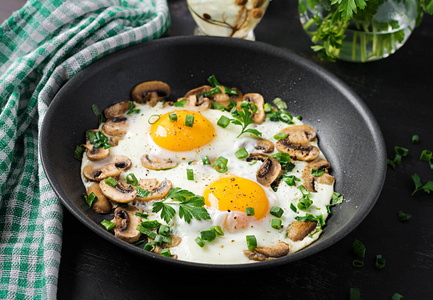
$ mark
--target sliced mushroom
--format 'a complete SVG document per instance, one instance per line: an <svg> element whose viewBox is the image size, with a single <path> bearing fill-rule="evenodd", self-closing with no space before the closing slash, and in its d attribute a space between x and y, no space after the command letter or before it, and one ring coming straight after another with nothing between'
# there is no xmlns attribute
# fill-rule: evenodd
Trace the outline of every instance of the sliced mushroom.
<svg viewBox="0 0 433 300"><path fill-rule="evenodd" d="M141 223L141 218L134 214L139 211L135 206L130 206L127 208L123 208L119 206L115 209L114 214L114 218L111 222L115 223L114 231L115 237L116 237L126 242L131 243L136 242L140 238L141 234L138 230L136 230L137 226Z"/></svg>
<svg viewBox="0 0 433 300"><path fill-rule="evenodd" d="M105 180L100 181L99 185L102 192L108 199L115 201L119 203L126 203L130 202L135 199L137 195L137 191L136 190L133 186L125 184L116 179L115 179L117 184L114 187L108 184L107 184Z"/></svg>
<svg viewBox="0 0 433 300"><path fill-rule="evenodd" d="M129 100L125 100L115 104L109 107L104 110L104 114L106 119L109 119L123 115L129 110L130 102Z"/></svg>
<svg viewBox="0 0 433 300"><path fill-rule="evenodd" d="M168 169L176 167L178 163L173 161L169 158L165 159L154 155L146 154L141 157L141 164L146 168L154 170L161 170Z"/></svg>
<svg viewBox="0 0 433 300"><path fill-rule="evenodd" d="M230 101L233 101L237 103L241 103L243 99L243 93L239 90L236 88L229 89L236 91L237 95L230 95L225 93L226 89L224 86L220 86L221 93L218 93L214 95L210 96L210 99L216 103L220 104L227 108L230 103Z"/></svg>
<svg viewBox="0 0 433 300"><path fill-rule="evenodd" d="M82 146L86 149L86 154L88 158L89 159L93 161L105 159L109 154L110 152L110 148L105 149L101 147L99 148L94 147L94 146L90 141L87 134L86 135L86 142L87 143ZM98 129L92 129L94 130L89 130L87 131L95 132L99 131Z"/></svg>
<svg viewBox="0 0 433 300"><path fill-rule="evenodd" d="M320 152L318 148L310 144L311 141L315 140L316 134L314 130L310 126L304 125L296 125L287 127L280 132L287 134L287 138L276 141L276 147L278 151L288 153L294 159L305 161L311 161L315 159L319 156Z"/></svg>
<svg viewBox="0 0 433 300"><path fill-rule="evenodd" d="M128 157L121 155L116 155L111 158L106 165L100 167L96 167L92 164L86 165L83 169L83 174L85 178L91 181L100 181L109 177L114 177L118 176L121 172L130 168L132 164L130 159Z"/></svg>
<svg viewBox="0 0 433 300"><path fill-rule="evenodd" d="M144 201L148 201L156 199L161 199L166 197L172 187L172 185L171 181L166 179L162 181L162 182L158 184L158 180L154 178L155 179L140 179L138 185L141 188L150 192L150 194L148 197L144 198L137 197L137 200Z"/></svg>
<svg viewBox="0 0 433 300"><path fill-rule="evenodd" d="M261 153L250 153L248 157L246 159L247 162L254 161L260 161L264 162L269 156L267 154Z"/></svg>
<svg viewBox="0 0 433 300"><path fill-rule="evenodd" d="M293 241L300 241L302 240L317 227L317 222L309 221L294 221L287 229L287 237Z"/></svg>
<svg viewBox="0 0 433 300"><path fill-rule="evenodd" d="M332 185L334 181L334 176L329 175L328 172L330 167L330 163L324 159L321 159L308 163L303 172L302 176L304 183L305 188L311 192L317 192L315 188L315 181L323 184ZM320 176L312 176L312 169L320 170L324 170L326 172Z"/></svg>
<svg viewBox="0 0 433 300"><path fill-rule="evenodd" d="M281 174L282 168L279 162L275 159L271 157L268 157L263 163L259 170L257 171L256 178L258 182L262 185L267 187L271 185L280 175Z"/></svg>
<svg viewBox="0 0 433 300"><path fill-rule="evenodd" d="M270 260L287 255L289 253L290 249L290 245L282 241L279 241L279 243L273 246L261 247L257 247L252 250L244 250L243 252L248 258L248 259L256 261L263 261Z"/></svg>
<svg viewBox="0 0 433 300"><path fill-rule="evenodd" d="M107 120L102 127L102 129L103 133L112 136L123 137L127 132L129 128L129 124L127 122L127 117L125 116L118 116Z"/></svg>
<svg viewBox="0 0 433 300"><path fill-rule="evenodd" d="M270 141L266 139L258 138L257 141L255 148L257 150L263 151L263 153L272 153L274 150L274 144Z"/></svg>
<svg viewBox="0 0 433 300"><path fill-rule="evenodd" d="M151 81L147 82L136 85L132 91L131 96L133 100L139 103L148 103L148 105L152 107L156 105L158 102L168 98L171 94L171 90L170 86L166 83L161 81Z"/></svg>
<svg viewBox="0 0 433 300"><path fill-rule="evenodd" d="M112 204L111 203L105 196L102 192L99 186L99 184L95 183L89 187L86 191L87 195L89 195L93 192L95 194L96 198L95 202L93 203L92 208L95 212L103 214L109 213L110 212L112 208Z"/></svg>
<svg viewBox="0 0 433 300"><path fill-rule="evenodd" d="M211 106L211 102L209 98L203 97L197 98L197 96L193 95L187 98L186 97L186 101L187 105L195 108L200 111L203 111L209 109Z"/></svg>
<svg viewBox="0 0 433 300"><path fill-rule="evenodd" d="M265 113L263 108L264 104L264 99L261 94L255 93L249 93L244 95L243 100L244 101L246 101L250 103L254 103L257 107L257 112L253 113L251 117L254 122L254 123L258 124L262 123L265 117ZM243 102L238 102L237 109L240 110L241 108L241 103Z"/></svg>

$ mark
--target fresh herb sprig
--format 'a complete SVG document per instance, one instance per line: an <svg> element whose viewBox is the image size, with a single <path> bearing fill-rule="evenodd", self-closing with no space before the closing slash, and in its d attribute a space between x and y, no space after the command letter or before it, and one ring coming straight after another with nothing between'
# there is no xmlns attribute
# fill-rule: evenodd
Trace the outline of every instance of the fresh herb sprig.
<svg viewBox="0 0 433 300"><path fill-rule="evenodd" d="M192 218L199 220L205 220L210 219L210 216L206 209L203 207L205 203L203 197L195 194L187 190L179 188L172 188L169 192L167 196L164 200L153 203L152 211L155 213L161 212L161 217L164 221L168 223L175 215L177 211L172 207L176 204L179 208L179 217L184 219L187 223L191 222ZM176 202L167 202L168 199L176 200Z"/></svg>
<svg viewBox="0 0 433 300"><path fill-rule="evenodd" d="M231 113L232 115L235 119L229 119L232 124L238 125L242 127L242 129L240 133L237 137L239 137L245 133L249 133L258 136L262 136L261 132L255 129L249 128L247 129L248 126L254 123L253 119L252 118L253 113L257 113L257 107L254 103L250 103L246 101L244 101L241 105L241 110L237 110L233 109Z"/></svg>

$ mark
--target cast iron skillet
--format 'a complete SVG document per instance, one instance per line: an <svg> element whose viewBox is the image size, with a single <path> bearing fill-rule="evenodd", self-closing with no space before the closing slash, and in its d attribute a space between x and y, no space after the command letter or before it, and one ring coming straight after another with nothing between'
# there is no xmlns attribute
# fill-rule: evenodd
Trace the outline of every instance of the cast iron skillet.
<svg viewBox="0 0 433 300"><path fill-rule="evenodd" d="M294 261L321 251L337 242L359 225L373 207L383 186L386 170L386 156L383 138L375 119L360 98L338 79L318 66L296 55L275 47L261 43L228 38L198 37L169 37L140 44L117 52L99 60L76 75L58 92L51 104L45 117L41 131L40 146L43 166L51 186L66 207L82 222L95 232L115 244L143 257L181 266L218 269L248 269L273 266ZM332 173L336 179L335 190L343 195L346 201L342 204L332 208L332 214L319 240L293 255L265 262L251 264L219 265L193 263L162 257L117 239L99 224L104 218L110 220L111 216L99 215L87 206L83 198L84 189L80 176L80 161L73 158L75 146L84 143L86 129L97 128L97 120L91 109L91 104L96 104L101 110L113 104L130 98L131 89L137 84L145 81L160 80L168 83L173 90L172 100L181 97L190 89L206 84L206 78L213 73L224 84L238 88L244 92L259 92L269 101L279 96L286 101L290 112L296 116L301 115L305 124L312 126L317 131L320 147L332 165Z"/></svg>

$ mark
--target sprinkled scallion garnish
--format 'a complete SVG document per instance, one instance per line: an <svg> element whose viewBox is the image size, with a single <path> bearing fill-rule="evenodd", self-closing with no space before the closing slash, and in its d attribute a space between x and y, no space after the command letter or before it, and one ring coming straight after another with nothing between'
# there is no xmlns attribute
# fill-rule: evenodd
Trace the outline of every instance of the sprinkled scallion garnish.
<svg viewBox="0 0 433 300"><path fill-rule="evenodd" d="M113 146L107 141L109 140L107 136L102 133L102 131L95 131L97 132L92 131L88 131L86 132L89 142L96 148L100 148L107 149L111 147Z"/></svg>
<svg viewBox="0 0 433 300"><path fill-rule="evenodd" d="M394 170L396 166L397 165L401 164L401 160L403 156L404 157L408 155L409 150L405 148L397 146L396 147L395 145L394 150L395 151L393 159L387 159L387 162Z"/></svg>
<svg viewBox="0 0 433 300"><path fill-rule="evenodd" d="M278 133L274 135L274 139L278 140L282 140L286 138L287 138L288 134L284 133L280 133L282 132Z"/></svg>
<svg viewBox="0 0 433 300"><path fill-rule="evenodd" d="M257 247L257 240L255 236L253 235L247 235L246 238L247 246L249 250L251 250Z"/></svg>
<svg viewBox="0 0 433 300"><path fill-rule="evenodd" d="M364 244L360 241L359 240L355 240L353 244L352 243L352 248L353 252L356 256L360 258L364 258L365 256L366 248Z"/></svg>
<svg viewBox="0 0 433 300"><path fill-rule="evenodd" d="M210 165L210 162L208 156L204 156L203 158L202 156L202 161L203 165Z"/></svg>
<svg viewBox="0 0 433 300"><path fill-rule="evenodd" d="M103 225L107 231L108 231L114 228L115 224L115 223L112 222L104 219L101 223L101 225Z"/></svg>
<svg viewBox="0 0 433 300"><path fill-rule="evenodd" d="M224 173L228 171L227 162L228 164L228 159L221 156L217 158L217 159L213 164L213 166L216 171L220 173Z"/></svg>
<svg viewBox="0 0 433 300"><path fill-rule="evenodd" d="M270 214L279 218L283 215L284 211L281 207L276 206L272 206L270 210Z"/></svg>
<svg viewBox="0 0 433 300"><path fill-rule="evenodd" d="M386 260L381 256L383 255L376 255L376 258L375 265L377 269L381 269L385 268Z"/></svg>
<svg viewBox="0 0 433 300"><path fill-rule="evenodd" d="M138 114L140 111L140 109L136 109L135 107L136 107L133 101L129 101L129 107L126 113L127 114L134 114L132 113Z"/></svg>
<svg viewBox="0 0 433 300"><path fill-rule="evenodd" d="M113 178L111 177L107 177L109 178L105 179L105 183L110 186L112 187L116 187L117 183L117 181Z"/></svg>
<svg viewBox="0 0 433 300"><path fill-rule="evenodd" d="M194 173L193 169L186 169L187 173L187 179L190 180L194 180Z"/></svg>
<svg viewBox="0 0 433 300"><path fill-rule="evenodd" d="M221 116L217 122L217 125L223 128L226 128L230 123L230 118L229 118L225 116Z"/></svg>
<svg viewBox="0 0 433 300"><path fill-rule="evenodd" d="M255 215L255 211L253 207L246 207L245 209L247 217L248 216L253 216Z"/></svg>
<svg viewBox="0 0 433 300"><path fill-rule="evenodd" d="M409 220L412 216L411 214L406 213L401 210L399 210L398 214L398 218L401 222L405 222Z"/></svg>
<svg viewBox="0 0 433 300"><path fill-rule="evenodd" d="M152 193L149 191L139 187L135 187L135 188L137 192L137 197L142 198L146 198Z"/></svg>
<svg viewBox="0 0 433 300"><path fill-rule="evenodd" d="M138 180L134 174L133 173L129 173L126 177L126 181L128 185L129 184L133 186L137 186L138 184Z"/></svg>
<svg viewBox="0 0 433 300"><path fill-rule="evenodd" d="M281 229L282 225L282 220L280 219L271 219L271 227L278 230Z"/></svg>
<svg viewBox="0 0 433 300"><path fill-rule="evenodd" d="M244 148L245 147L241 148L237 151L235 152L235 156L239 159L244 159L248 157L249 155L246 149Z"/></svg>
<svg viewBox="0 0 433 300"><path fill-rule="evenodd" d="M169 116L170 121L173 122L177 121L177 114L175 113L170 113Z"/></svg>
<svg viewBox="0 0 433 300"><path fill-rule="evenodd" d="M151 116L150 116L148 120L148 123L151 125L155 124L160 118L160 116L161 115L155 114Z"/></svg>
<svg viewBox="0 0 433 300"><path fill-rule="evenodd" d="M192 127L193 127L194 121L194 116L192 115L187 114L185 117L185 126Z"/></svg>
<svg viewBox="0 0 433 300"><path fill-rule="evenodd" d="M105 118L103 115L100 111L97 105L96 104L92 104L91 108L93 112L98 119L98 125L100 125L107 120Z"/></svg>
<svg viewBox="0 0 433 300"><path fill-rule="evenodd" d="M318 177L322 176L325 172L325 170L321 170L313 169L311 171L311 175L317 177Z"/></svg>
<svg viewBox="0 0 433 300"><path fill-rule="evenodd" d="M412 136L412 143L414 144L418 144L419 142L419 135L416 134Z"/></svg>
<svg viewBox="0 0 433 300"><path fill-rule="evenodd" d="M92 191L89 195L85 194L84 195L85 200L89 207L93 207L92 206L97 199L98 199L96 195L95 195Z"/></svg>
<svg viewBox="0 0 433 300"><path fill-rule="evenodd" d="M173 106L176 107L184 107L186 103L186 99L185 98L183 99L179 100L181 101L174 102Z"/></svg>

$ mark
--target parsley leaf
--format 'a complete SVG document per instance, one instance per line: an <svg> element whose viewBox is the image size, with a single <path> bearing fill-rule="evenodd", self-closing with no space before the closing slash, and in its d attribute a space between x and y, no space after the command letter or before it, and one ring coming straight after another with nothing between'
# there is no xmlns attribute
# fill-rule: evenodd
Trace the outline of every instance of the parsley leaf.
<svg viewBox="0 0 433 300"><path fill-rule="evenodd" d="M167 224L176 214L176 210L171 206L175 205L179 205L179 217L184 219L189 224L193 217L198 220L205 220L210 219L210 216L206 209L203 207L205 203L203 197L195 194L187 190L179 188L172 188L169 192L167 196L164 200L157 202L153 203L152 211L156 213L161 211L161 216ZM164 202L169 199L173 199L179 202Z"/></svg>
<svg viewBox="0 0 433 300"><path fill-rule="evenodd" d="M415 190L412 192L411 196L412 196L417 192L421 190L424 190L426 193L431 194L429 193L433 191L433 181L429 181L425 184L423 185L419 176L416 173L411 176L413 181L415 185Z"/></svg>

